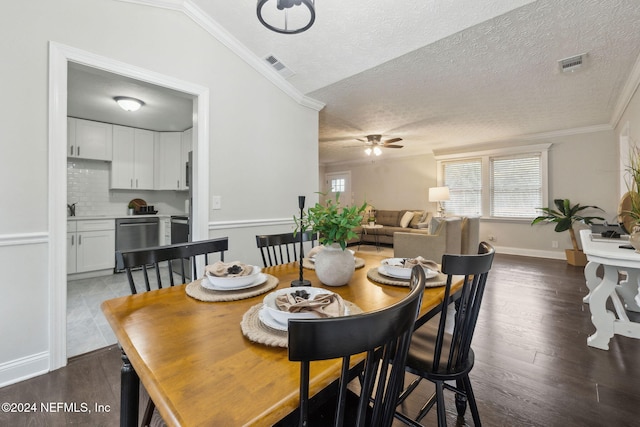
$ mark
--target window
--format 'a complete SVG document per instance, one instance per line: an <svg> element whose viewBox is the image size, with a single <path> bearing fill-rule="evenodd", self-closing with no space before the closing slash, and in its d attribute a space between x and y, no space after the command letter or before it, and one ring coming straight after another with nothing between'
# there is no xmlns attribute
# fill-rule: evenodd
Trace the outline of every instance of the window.
<svg viewBox="0 0 640 427"><path fill-rule="evenodd" d="M345 181L347 181L343 178L340 178L336 179L332 179L331 182L331 192L336 193L334 192L339 192L343 193L345 190Z"/></svg>
<svg viewBox="0 0 640 427"><path fill-rule="evenodd" d="M450 200L443 203L443 205L446 211L454 213L458 215L481 215L482 179L481 169L482 165L481 159L473 159L466 161L457 161L444 164L444 186L449 186L450 196Z"/></svg>
<svg viewBox="0 0 640 427"><path fill-rule="evenodd" d="M550 143L532 146L510 148L473 153L449 155L436 154L438 165L438 185L448 186L450 190L450 200L444 203L445 210L452 215L471 215L476 214L493 218L528 219L537 216L537 208L545 206L547 197L547 154Z"/></svg>

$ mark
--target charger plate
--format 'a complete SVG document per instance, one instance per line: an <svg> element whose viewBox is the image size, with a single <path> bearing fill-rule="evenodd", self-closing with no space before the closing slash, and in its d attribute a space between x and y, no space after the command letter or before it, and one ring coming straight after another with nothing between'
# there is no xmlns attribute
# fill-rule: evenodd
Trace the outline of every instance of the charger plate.
<svg viewBox="0 0 640 427"><path fill-rule="evenodd" d="M191 297L198 300L208 302L220 302L240 300L257 296L268 292L278 286L279 280L277 277L264 273L260 273L266 275L266 280L262 283L252 287L243 289L219 291L205 288L199 283L204 279L199 279L186 285L186 293Z"/></svg>
<svg viewBox="0 0 640 427"><path fill-rule="evenodd" d="M259 303L251 307L244 315L240 324L243 335L251 341L257 343L273 347L279 347L286 348L288 345L288 332L274 329L262 323L259 317L260 310L262 309L263 303ZM348 308L351 314L358 314L364 311L352 302L344 300L345 304Z"/></svg>
<svg viewBox="0 0 640 427"><path fill-rule="evenodd" d="M371 267L367 273L367 277L371 280L377 283L396 286L410 287L410 279L401 279L389 277L379 273L378 267ZM438 273L435 277L425 280L425 287L437 287L446 285L447 276L442 273Z"/></svg>

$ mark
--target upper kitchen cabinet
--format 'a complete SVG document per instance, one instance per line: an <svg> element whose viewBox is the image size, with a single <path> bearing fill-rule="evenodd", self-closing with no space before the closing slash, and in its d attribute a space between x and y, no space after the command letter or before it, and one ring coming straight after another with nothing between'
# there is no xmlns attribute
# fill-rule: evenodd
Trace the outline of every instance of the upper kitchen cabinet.
<svg viewBox="0 0 640 427"><path fill-rule="evenodd" d="M67 156L71 158L75 158L90 159L108 161L112 161L112 133L113 125L105 123L73 118L67 118L67 135L68 139Z"/></svg>
<svg viewBox="0 0 640 427"><path fill-rule="evenodd" d="M188 189L189 185L187 177L187 165L189 153L193 148L193 128L187 130L182 133L181 154L181 179L182 189ZM192 165L189 166L192 167Z"/></svg>
<svg viewBox="0 0 640 427"><path fill-rule="evenodd" d="M181 147L181 132L160 132L156 134L155 159L155 190L177 190L181 189L181 176L180 169Z"/></svg>
<svg viewBox="0 0 640 427"><path fill-rule="evenodd" d="M155 190L188 190L186 166L188 159L188 154L192 149L192 130L190 129L184 132L160 132L156 134L155 177Z"/></svg>
<svg viewBox="0 0 640 427"><path fill-rule="evenodd" d="M111 189L129 189L154 190L154 132L146 130L132 128L123 126L113 125L113 158L111 172Z"/></svg>

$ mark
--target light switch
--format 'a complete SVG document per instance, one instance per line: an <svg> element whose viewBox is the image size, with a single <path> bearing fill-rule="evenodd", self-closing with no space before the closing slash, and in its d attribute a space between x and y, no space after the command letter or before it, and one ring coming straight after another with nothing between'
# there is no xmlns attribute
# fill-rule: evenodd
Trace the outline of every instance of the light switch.
<svg viewBox="0 0 640 427"><path fill-rule="evenodd" d="M220 210L221 208L221 196L212 196L212 209L215 210Z"/></svg>

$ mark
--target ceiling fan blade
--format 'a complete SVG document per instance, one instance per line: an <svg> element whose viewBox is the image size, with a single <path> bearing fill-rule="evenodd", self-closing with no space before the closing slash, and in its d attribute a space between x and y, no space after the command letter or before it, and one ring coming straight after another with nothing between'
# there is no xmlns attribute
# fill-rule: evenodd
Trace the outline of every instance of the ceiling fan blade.
<svg viewBox="0 0 640 427"><path fill-rule="evenodd" d="M391 144L386 144L382 146L385 148L403 148L403 145Z"/></svg>
<svg viewBox="0 0 640 427"><path fill-rule="evenodd" d="M390 139L383 141L383 144L386 145L396 142L402 141L402 138L394 138Z"/></svg>

